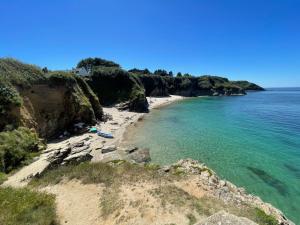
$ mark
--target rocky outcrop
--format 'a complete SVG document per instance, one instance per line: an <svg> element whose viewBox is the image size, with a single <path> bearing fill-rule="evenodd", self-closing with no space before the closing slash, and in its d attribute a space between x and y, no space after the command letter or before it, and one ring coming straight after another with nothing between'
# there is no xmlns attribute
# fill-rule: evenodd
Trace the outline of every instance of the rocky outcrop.
<svg viewBox="0 0 300 225"><path fill-rule="evenodd" d="M102 161L104 162L108 162L116 160L125 160L134 163L146 163L151 161L150 153L149 149L144 149L136 147L118 147L114 145L107 145L109 146L104 146L100 148L103 155Z"/></svg>
<svg viewBox="0 0 300 225"><path fill-rule="evenodd" d="M87 82L99 98L102 105L108 106L121 103L120 109L138 112L148 112L148 103L145 95L145 91L140 81L135 75L131 75L126 71L119 68L111 67L94 67L92 74L87 80Z"/></svg>
<svg viewBox="0 0 300 225"><path fill-rule="evenodd" d="M89 124L94 124L97 119L101 119L102 115L102 109L96 96L84 81L68 73L60 72L52 72L46 74L38 68L30 65L24 64L12 59L1 59L0 63L1 85L0 98L6 99L7 104L4 110L0 112L0 117L2 122L0 129L5 129L8 125L10 129L21 125L30 128L34 128L41 137L49 139L72 127L74 123L82 122Z"/></svg>
<svg viewBox="0 0 300 225"><path fill-rule="evenodd" d="M247 81L232 81L232 83L244 89L244 90L251 91L264 91L265 89L258 85Z"/></svg>
<svg viewBox="0 0 300 225"><path fill-rule="evenodd" d="M224 211L219 211L221 212L216 213L209 217L199 223L198 223L194 225L219 225L217 224L224 225L258 225L258 224L244 217L239 217L232 214L230 214Z"/></svg>
<svg viewBox="0 0 300 225"><path fill-rule="evenodd" d="M92 150L90 147L91 143L89 142L90 138L85 138L83 139L71 144L69 143L65 146L49 149L43 153L46 154L46 159L49 163L49 164L48 168L52 168L60 165L73 164L77 164L81 162L88 161L92 160L92 155L90 154Z"/></svg>
<svg viewBox="0 0 300 225"><path fill-rule="evenodd" d="M282 212L268 203L263 202L259 197L246 193L245 189L237 187L233 184L228 181L220 179L215 172L210 169L204 164L192 159L184 159L186 160L181 160L170 166L161 168L161 172L171 172L187 174L192 174L197 175L199 179L199 183L204 190L209 190L210 194L222 200L226 203L232 203L237 206L245 204L258 208L264 211L267 215L271 215L277 220L279 225L296 225L287 219Z"/></svg>

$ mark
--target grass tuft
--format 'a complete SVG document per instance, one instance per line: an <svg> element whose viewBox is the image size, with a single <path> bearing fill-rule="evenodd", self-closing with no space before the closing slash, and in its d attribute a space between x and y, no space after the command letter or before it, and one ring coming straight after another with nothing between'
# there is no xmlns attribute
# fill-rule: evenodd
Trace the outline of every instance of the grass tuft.
<svg viewBox="0 0 300 225"><path fill-rule="evenodd" d="M190 213L185 216L187 217L189 221L189 225L194 225L197 221L196 217L192 214Z"/></svg>

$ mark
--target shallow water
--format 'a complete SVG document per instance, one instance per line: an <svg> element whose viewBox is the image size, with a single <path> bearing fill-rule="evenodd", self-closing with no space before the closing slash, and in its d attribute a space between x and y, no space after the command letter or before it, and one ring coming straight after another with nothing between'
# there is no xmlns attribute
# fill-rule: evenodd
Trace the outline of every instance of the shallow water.
<svg viewBox="0 0 300 225"><path fill-rule="evenodd" d="M153 110L133 132L134 144L143 147L149 147L151 151L152 162L162 164L169 164L183 158L192 158L202 161L217 172L221 177L246 188L248 192L253 193L261 197L264 201L269 202L281 210L292 220L297 224L300 224L300 89L271 89L264 92L252 92L245 96L233 97L215 97L193 98L169 105L161 109Z"/></svg>

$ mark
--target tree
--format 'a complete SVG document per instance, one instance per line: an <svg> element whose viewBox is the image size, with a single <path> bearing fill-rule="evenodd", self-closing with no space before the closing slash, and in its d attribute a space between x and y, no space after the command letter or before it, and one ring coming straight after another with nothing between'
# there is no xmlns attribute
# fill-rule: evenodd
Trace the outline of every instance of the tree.
<svg viewBox="0 0 300 225"><path fill-rule="evenodd" d="M171 71L170 70L168 75L172 77L173 77L173 72Z"/></svg>
<svg viewBox="0 0 300 225"><path fill-rule="evenodd" d="M104 60L106 59L96 58L90 58L92 57L81 60L77 65L77 68L79 68L83 67L88 70L94 69L92 68L98 66L105 67L115 67L120 68L120 65L112 61Z"/></svg>
<svg viewBox="0 0 300 225"><path fill-rule="evenodd" d="M160 76L168 76L168 72L167 71L162 69L159 69L155 71L154 70L154 74Z"/></svg>
<svg viewBox="0 0 300 225"><path fill-rule="evenodd" d="M47 67L45 67L41 70L45 73L48 73L49 72Z"/></svg>
<svg viewBox="0 0 300 225"><path fill-rule="evenodd" d="M152 73L146 68L143 70L135 68L134 69L128 70L128 72L133 73L139 75L146 75L144 74L148 75Z"/></svg>
<svg viewBox="0 0 300 225"><path fill-rule="evenodd" d="M182 73L180 72L178 72L177 75L177 77L182 77Z"/></svg>
<svg viewBox="0 0 300 225"><path fill-rule="evenodd" d="M188 73L186 73L182 76L186 77L190 77L192 76Z"/></svg>

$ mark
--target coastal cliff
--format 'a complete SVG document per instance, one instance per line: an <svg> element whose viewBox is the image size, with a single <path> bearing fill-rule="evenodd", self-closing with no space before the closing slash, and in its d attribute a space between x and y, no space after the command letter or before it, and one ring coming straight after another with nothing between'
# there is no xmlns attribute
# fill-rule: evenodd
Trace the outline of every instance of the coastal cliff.
<svg viewBox="0 0 300 225"><path fill-rule="evenodd" d="M33 128L42 138L50 138L59 134L66 129L76 123L81 122L92 124L96 123L96 119L101 119L102 115L102 109L96 96L87 85L84 80L69 73L61 72L53 72L45 73L37 67L30 65L11 59L1 59L0 64L1 110L0 116L1 120L0 125L0 130L10 129L22 126Z"/></svg>
<svg viewBox="0 0 300 225"><path fill-rule="evenodd" d="M146 91L146 96L150 96L155 97L160 96L179 95L187 97L204 96L218 96L245 95L247 90L262 90L264 89L255 84L248 82L234 82L230 81L226 78L215 76L203 76L197 77L189 76L183 77L161 76L153 74L143 74L138 76Z"/></svg>

